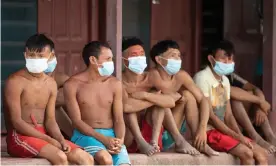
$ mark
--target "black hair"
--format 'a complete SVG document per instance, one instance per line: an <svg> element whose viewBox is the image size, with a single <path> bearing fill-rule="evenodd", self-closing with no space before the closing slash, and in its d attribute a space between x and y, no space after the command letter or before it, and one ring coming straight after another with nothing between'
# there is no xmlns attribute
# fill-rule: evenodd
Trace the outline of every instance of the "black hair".
<svg viewBox="0 0 276 166"><path fill-rule="evenodd" d="M126 50L127 49L132 46L137 45L139 45L143 47L144 44L139 38L135 37L128 38L124 37L122 41L122 51Z"/></svg>
<svg viewBox="0 0 276 166"><path fill-rule="evenodd" d="M150 55L153 62L157 63L155 59L155 57L160 55L161 54L165 52L170 48L178 49L180 48L177 42L172 40L163 40L159 42L153 46L150 52Z"/></svg>
<svg viewBox="0 0 276 166"><path fill-rule="evenodd" d="M233 43L227 40L223 40L218 43L209 48L208 53L208 55L212 55L215 56L216 52L220 49L225 51L228 54L225 56L231 57L235 52L234 46Z"/></svg>
<svg viewBox="0 0 276 166"><path fill-rule="evenodd" d="M100 56L101 50L104 47L110 49L111 49L111 48L108 43L97 41L93 41L85 45L85 47L83 49L82 53L82 57L84 61L84 62L88 67L90 63L89 58L91 57L89 56L93 56L97 58L98 58L99 54Z"/></svg>
<svg viewBox="0 0 276 166"><path fill-rule="evenodd" d="M49 46L51 51L53 51L55 46L54 45L53 41L47 37L43 34L38 34L40 33L33 35L31 37L30 36L26 42L25 46L25 50L26 48L30 51L42 52L45 47L48 46Z"/></svg>

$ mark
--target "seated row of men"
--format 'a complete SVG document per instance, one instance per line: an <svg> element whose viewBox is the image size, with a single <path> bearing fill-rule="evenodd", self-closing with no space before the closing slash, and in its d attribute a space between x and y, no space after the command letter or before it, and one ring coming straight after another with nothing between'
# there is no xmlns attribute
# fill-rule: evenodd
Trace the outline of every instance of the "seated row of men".
<svg viewBox="0 0 276 166"><path fill-rule="evenodd" d="M113 54L108 44L97 41L90 42L83 49L82 56L87 68L83 71L70 77L54 72L57 64L54 49L54 43L43 34L37 34L30 37L26 42L24 55L26 60L26 67L11 75L7 80L5 86L5 118L8 134L7 138L8 152L11 156L22 157L41 157L47 159L53 164L60 164L65 165L69 162L81 165L93 165L94 161L102 165L130 165L128 153L140 152L150 156L161 151L173 151L186 154L195 155L203 153L209 156L217 155L221 152L226 152L238 157L242 164L255 164L267 165L267 154L276 152L276 138L269 124L267 117L270 107L262 92L256 87L234 74L234 48L231 42L225 41L218 43L215 47L210 49L208 56L209 63L205 69L199 72L192 78L188 73L181 69L181 56L178 44L171 40L160 41L151 49L150 56L156 67L146 72L147 62L143 44L138 38L131 38L123 40L122 47L122 60L124 67L122 82L112 76L114 71ZM56 120L55 113L56 106L62 106L70 118L74 129L71 138L71 142L66 140L62 134ZM186 123L191 131L192 143L188 142L183 136ZM260 127L266 139L262 138L256 131L252 124ZM248 136L243 136L243 130Z"/></svg>

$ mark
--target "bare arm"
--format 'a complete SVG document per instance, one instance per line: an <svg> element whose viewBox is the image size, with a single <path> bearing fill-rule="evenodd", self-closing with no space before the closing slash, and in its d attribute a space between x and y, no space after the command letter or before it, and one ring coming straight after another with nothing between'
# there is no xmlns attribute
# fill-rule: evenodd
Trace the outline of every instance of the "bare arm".
<svg viewBox="0 0 276 166"><path fill-rule="evenodd" d="M160 107L167 108L171 108L175 107L175 101L171 96L166 94L154 93L146 92L146 94L144 98L144 100L151 102L155 105L159 106Z"/></svg>
<svg viewBox="0 0 276 166"><path fill-rule="evenodd" d="M12 77L7 80L6 85L4 91L5 100L7 108L6 111L8 111L11 122L16 131L24 135L33 137L41 139L47 141L51 138L45 134L43 134L35 129L34 128L34 127L24 121L21 117L21 101L20 97L23 91L22 83L21 85L20 83L21 79L16 78L15 76L10 76Z"/></svg>
<svg viewBox="0 0 276 166"><path fill-rule="evenodd" d="M117 81L115 88L115 92L114 97L113 106L114 128L115 133L116 137L122 140L122 142L124 142L125 130L125 125L123 117L123 90L121 82Z"/></svg>
<svg viewBox="0 0 276 166"><path fill-rule="evenodd" d="M243 88L243 89L247 91L253 91L254 94L263 100L265 100L265 97L263 93L259 88L252 84L248 82L249 83L246 83Z"/></svg>
<svg viewBox="0 0 276 166"><path fill-rule="evenodd" d="M251 102L256 104L260 104L261 99L260 98L260 97L254 95L242 89L237 87L231 86L231 99L238 100L238 101L242 101Z"/></svg>
<svg viewBox="0 0 276 166"><path fill-rule="evenodd" d="M192 93L196 100L199 105L200 117L200 127L206 130L208 121L209 119L209 106L208 99L204 96L202 92L196 85L193 80L187 72L181 71L179 79L180 79L183 84L183 85L188 91Z"/></svg>
<svg viewBox="0 0 276 166"><path fill-rule="evenodd" d="M228 126L234 131L239 134L242 134L234 117L232 113L231 105L230 104L230 100L227 101L226 110L225 117L225 121L227 125Z"/></svg>
<svg viewBox="0 0 276 166"><path fill-rule="evenodd" d="M96 138L97 139L102 142L104 142L106 137L104 135L100 134L97 132L90 126L83 121L82 122L80 109L76 98L77 92L77 84L73 81L75 80L70 80L64 84L64 97L65 103L68 113L69 116L72 121L73 126L78 130L85 135L91 136Z"/></svg>
<svg viewBox="0 0 276 166"><path fill-rule="evenodd" d="M128 95L126 91L124 90L123 96L124 106L124 113L130 113L139 112L143 110L152 106L153 106L153 103L147 101L135 99L129 96Z"/></svg>
<svg viewBox="0 0 276 166"><path fill-rule="evenodd" d="M210 107L210 118L209 120L213 126L214 127L221 132L234 138L238 138L238 133L237 133L231 129L223 122L214 114L211 102L212 101L208 98L209 103Z"/></svg>
<svg viewBox="0 0 276 166"><path fill-rule="evenodd" d="M59 127L56 121L55 114L55 105L57 94L57 86L55 81L53 79L49 86L50 87L52 88L50 97L46 108L45 125L46 129L50 136L51 136L55 139L60 142L63 142L64 140L64 138L60 131Z"/></svg>
<svg viewBox="0 0 276 166"><path fill-rule="evenodd" d="M63 92L63 88L59 88L58 90L56 102L55 106L57 107L64 106L65 106L65 104Z"/></svg>

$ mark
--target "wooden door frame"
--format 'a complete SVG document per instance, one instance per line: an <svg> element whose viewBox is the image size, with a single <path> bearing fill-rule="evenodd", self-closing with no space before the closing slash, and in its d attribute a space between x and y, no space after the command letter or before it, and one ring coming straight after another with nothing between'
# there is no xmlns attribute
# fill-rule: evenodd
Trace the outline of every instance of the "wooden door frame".
<svg viewBox="0 0 276 166"><path fill-rule="evenodd" d="M264 42L263 43L263 90L265 95L267 99L271 104L272 106L272 110L276 111L276 27L276 1L274 0L264 0L263 3L264 18L263 27Z"/></svg>
<svg viewBox="0 0 276 166"><path fill-rule="evenodd" d="M191 2L190 6L192 14L191 15L191 22L192 28L191 26L192 33L191 48L192 46L191 53L191 58L192 56L191 63L193 63L194 64L192 68L191 69L191 76L196 73L195 72L199 71L201 62L201 51L202 25L202 0L191 0ZM155 66L151 59L149 63L150 68ZM156 43L152 43L152 37L150 37L150 43L151 47ZM151 28L150 27L152 33L152 26ZM151 4L152 6L152 2L150 2ZM152 22L151 18L150 21L151 22ZM152 14L151 17L152 19ZM151 32L150 35L152 34Z"/></svg>

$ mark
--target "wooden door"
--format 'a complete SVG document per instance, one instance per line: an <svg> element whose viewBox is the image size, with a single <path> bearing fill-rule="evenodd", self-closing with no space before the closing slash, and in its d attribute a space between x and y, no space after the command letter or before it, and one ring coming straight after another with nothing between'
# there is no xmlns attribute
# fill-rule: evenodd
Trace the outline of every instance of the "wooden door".
<svg viewBox="0 0 276 166"><path fill-rule="evenodd" d="M260 30L260 18L258 14L258 1L246 0L224 0L224 37L234 43L236 50L235 63L236 61L236 72L246 79L250 81L250 82L254 82L256 77L257 62L260 57L262 53L262 36Z"/></svg>
<svg viewBox="0 0 276 166"><path fill-rule="evenodd" d="M85 44L89 41L98 39L98 11L97 0L38 0L38 32L44 33L48 36L54 41L55 45L55 50L58 60L57 71L65 73L71 75L81 70L85 67L81 56L82 50Z"/></svg>
<svg viewBox="0 0 276 166"><path fill-rule="evenodd" d="M157 1L152 1L151 8L151 46L155 45L159 40L170 39L175 40L180 46L182 57L182 68L191 74L194 74L199 68L200 41L200 15L201 9L199 0L161 0ZM152 61L150 66L153 66ZM160 2L156 3L153 2Z"/></svg>

